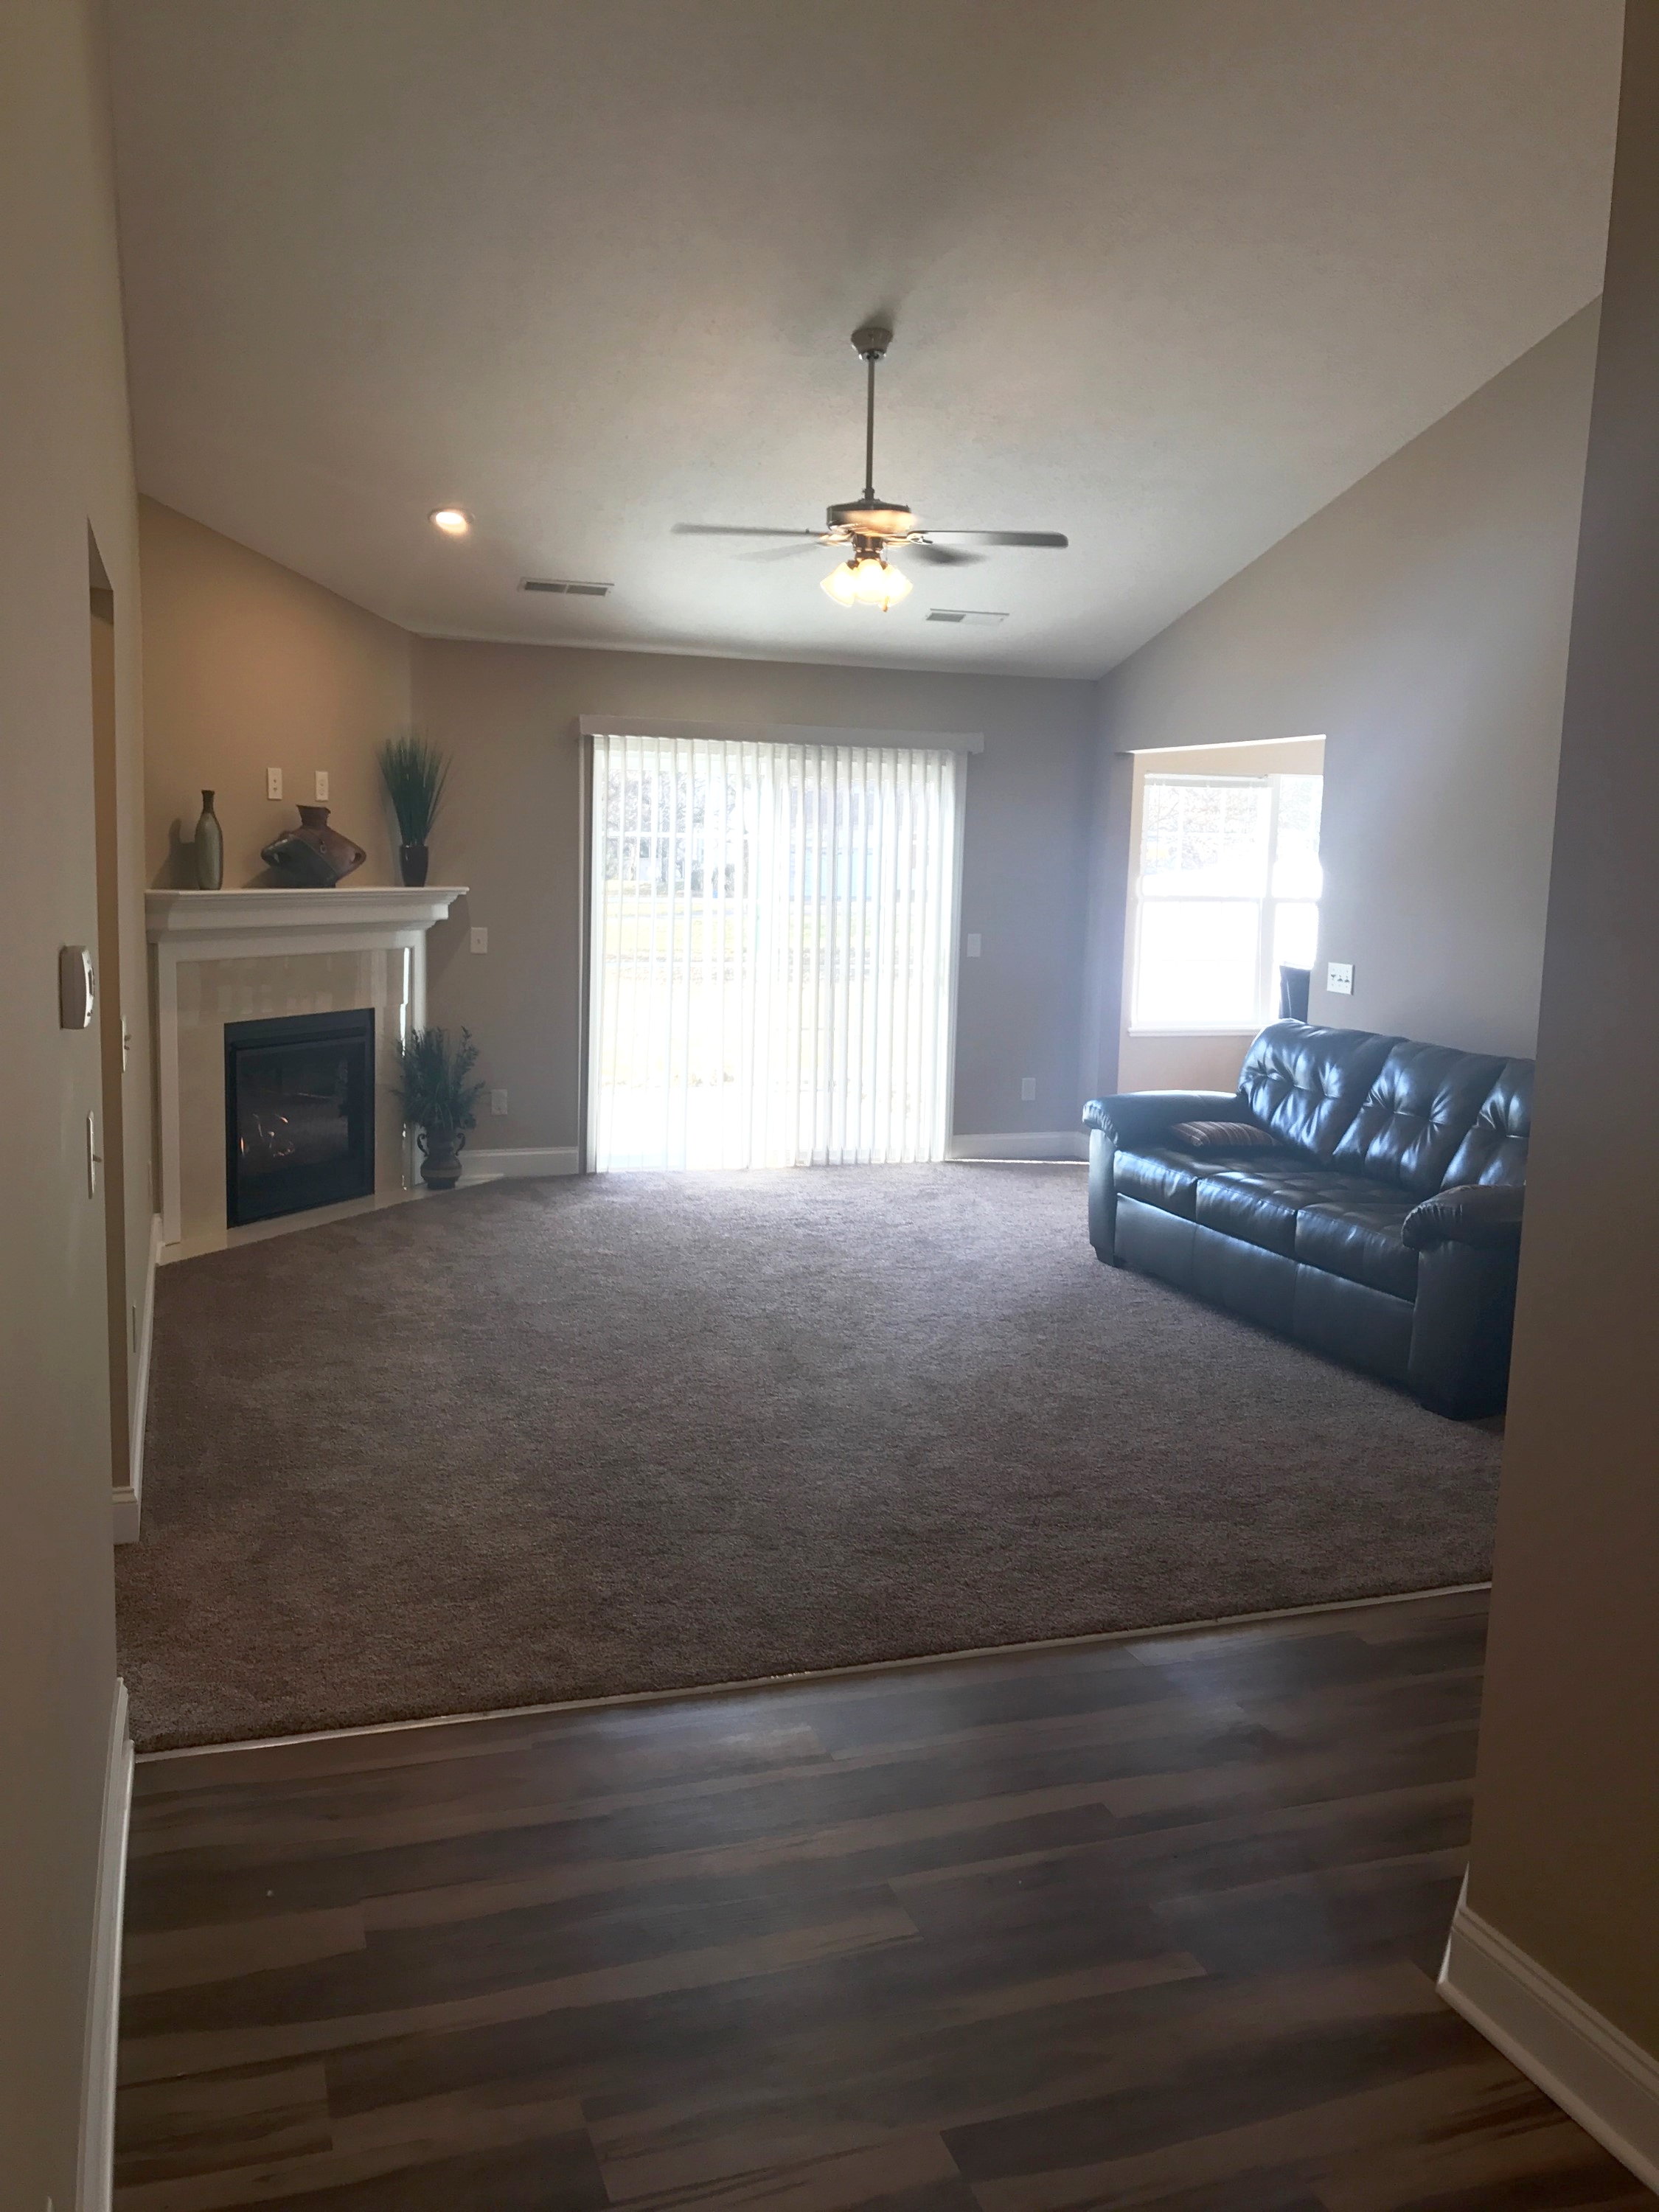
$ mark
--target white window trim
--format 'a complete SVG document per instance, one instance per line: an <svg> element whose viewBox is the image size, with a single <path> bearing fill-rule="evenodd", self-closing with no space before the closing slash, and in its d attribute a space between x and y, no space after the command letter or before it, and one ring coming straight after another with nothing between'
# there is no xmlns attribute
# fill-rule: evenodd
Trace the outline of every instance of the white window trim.
<svg viewBox="0 0 1659 2212"><path fill-rule="evenodd" d="M1139 833L1133 860L1130 951L1127 981L1129 1013L1125 1033L1133 1037L1255 1037L1262 1024L1141 1024L1133 1018L1139 971L1141 918L1147 900L1142 888L1142 854L1146 833L1144 807L1139 811ZM1279 809L1285 771L1253 775L1212 775L1196 771L1161 773L1154 769L1145 775L1141 790L1153 783L1268 787L1270 796L1268 887L1277 852ZM1258 1004L1270 1007L1273 1002L1272 909L1281 904L1322 906L1322 901L1276 899L1270 890L1256 902L1262 912L1257 945ZM1182 894L1166 902L1171 904L1241 904L1238 896L1219 892Z"/></svg>
<svg viewBox="0 0 1659 2212"><path fill-rule="evenodd" d="M665 720L659 717L614 714L579 716L575 734L580 738L633 736L823 746L921 749L982 755L986 747L984 733L851 728L836 726L740 724Z"/></svg>

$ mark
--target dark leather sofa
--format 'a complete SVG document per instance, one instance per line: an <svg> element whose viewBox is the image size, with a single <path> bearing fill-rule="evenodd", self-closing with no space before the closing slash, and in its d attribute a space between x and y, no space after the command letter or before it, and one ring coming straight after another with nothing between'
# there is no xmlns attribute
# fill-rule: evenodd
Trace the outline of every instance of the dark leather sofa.
<svg viewBox="0 0 1659 2212"><path fill-rule="evenodd" d="M1533 1062L1472 1054L1393 1036L1283 1020L1261 1031L1246 1059L1237 1092L1141 1092L1091 1101L1083 1117L1090 1133L1090 1239L1102 1261L1140 1270L1408 1389L1428 1407L1458 1419L1498 1413L1505 1399L1529 1127Z"/></svg>

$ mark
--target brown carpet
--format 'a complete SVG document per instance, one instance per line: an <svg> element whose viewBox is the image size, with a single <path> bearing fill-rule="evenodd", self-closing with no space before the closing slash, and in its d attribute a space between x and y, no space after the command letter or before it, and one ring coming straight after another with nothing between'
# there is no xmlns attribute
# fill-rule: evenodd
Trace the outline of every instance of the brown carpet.
<svg viewBox="0 0 1659 2212"><path fill-rule="evenodd" d="M167 1267L160 1273L142 1543L117 1554L123 1666L143 1748L725 1680L1455 1583L1486 1574L1500 1446L1493 1435L1427 1414L1403 1395L1093 1257L1085 1238L1084 1176L1066 1167L958 1166L703 1176L634 1176L489 1186Z"/></svg>

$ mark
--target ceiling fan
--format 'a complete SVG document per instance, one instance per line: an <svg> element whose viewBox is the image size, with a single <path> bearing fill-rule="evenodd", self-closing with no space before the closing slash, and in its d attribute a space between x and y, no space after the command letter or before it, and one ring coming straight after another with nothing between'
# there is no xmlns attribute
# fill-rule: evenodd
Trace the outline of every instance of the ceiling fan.
<svg viewBox="0 0 1659 2212"><path fill-rule="evenodd" d="M865 486L858 500L829 507L825 531L684 523L673 526L676 534L789 541L749 557L775 560L815 545L852 548L850 556L822 580L824 591L842 605L871 605L884 611L912 589L909 579L888 557L898 547L920 562L941 567L963 565L984 557L969 548L980 546L1066 549L1069 540L1059 532L922 529L908 507L878 497L873 487L873 443L876 368L893 340L891 330L873 325L861 327L852 334L852 344L867 367Z"/></svg>

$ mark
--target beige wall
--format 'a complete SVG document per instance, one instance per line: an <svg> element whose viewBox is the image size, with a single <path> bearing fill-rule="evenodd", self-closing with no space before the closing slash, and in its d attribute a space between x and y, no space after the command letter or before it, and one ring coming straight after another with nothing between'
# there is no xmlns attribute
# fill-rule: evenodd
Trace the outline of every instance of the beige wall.
<svg viewBox="0 0 1659 2212"><path fill-rule="evenodd" d="M1109 1089L1118 1016L1131 788L1119 755L1127 750L1260 740L1318 732L1327 736L1323 838L1325 892L1311 1018L1404 1033L1472 1049L1528 1054L1535 1041L1561 704L1596 323L1595 307L1586 309L1121 665L1103 684L1083 1074ZM1354 963L1352 999L1322 990L1324 962Z"/></svg>
<svg viewBox="0 0 1659 2212"><path fill-rule="evenodd" d="M394 834L381 802L373 754L382 738L412 721L454 756L451 792L433 847L432 880L470 884L471 895L430 938L431 1018L474 1030L490 1083L508 1091L509 1115L484 1118L474 1142L505 1147L564 1147L578 1143L580 875L578 716L614 709L678 720L984 732L987 750L969 764L963 921L983 938L982 957L962 964L959 995L956 1127L967 1133L1069 1131L1077 1127L1076 1035L1095 687L1084 682L963 677L415 639L196 522L147 500L142 503L148 757L147 866L152 882L190 882L188 840L204 785L217 790L229 885L262 878L258 851L328 769L336 823L370 851L357 883L395 880ZM286 803L264 800L264 770L283 767ZM471 924L489 927L488 955L466 951ZM1021 1101L1021 1076L1036 1078L1036 1101Z"/></svg>
<svg viewBox="0 0 1659 2212"><path fill-rule="evenodd" d="M1659 565L1659 6L1637 0L1631 7L1607 270L1570 659L1540 1024L1537 1103L1497 1551L1488 1683L1482 1724L1469 1897L1473 1908L1657 2057L1659 2054L1659 1444L1656 1443L1655 1346L1659 1344L1659 623L1653 602Z"/></svg>
<svg viewBox="0 0 1659 2212"><path fill-rule="evenodd" d="M58 1027L58 947L98 943L88 530L93 532L112 592L116 797L123 828L112 858L121 905L117 973L102 972L101 988L121 993L134 1041L124 1085L128 1298L142 1294L148 1252L149 1122L138 817L141 786L137 529L129 442L99 11L76 0L9 0L0 19L0 401L9 526L0 540L0 810L9 828L5 955L0 964L0 1032L6 1039L6 1154L0 1271L0 2197L25 2212L75 2204L77 2116L98 1843L114 1678L105 1210L87 1191L86 1115L102 1115L99 1032Z"/></svg>
<svg viewBox="0 0 1659 2212"><path fill-rule="evenodd" d="M394 847L373 757L377 744L410 723L410 637L401 629L225 537L147 498L141 501L145 706L150 738L145 830L149 882L190 889L196 882L189 848L204 787L213 787L225 842L225 884L228 888L268 880L259 848L297 820L296 804L314 802L316 771L329 773L332 822L367 849L368 859L352 880L362 884L395 882ZM283 800L265 799L266 769L276 766L283 772Z"/></svg>
<svg viewBox="0 0 1659 2212"><path fill-rule="evenodd" d="M474 1141L482 1146L568 1146L578 1143L580 822L578 717L610 712L675 720L984 733L985 752L969 760L961 923L982 936L982 957L960 963L955 1125L963 1133L1072 1131L1079 1117L1074 1068L1094 687L1080 682L969 677L426 640L415 644L414 703L416 723L455 756L449 816L434 842L434 879L468 884L471 895L430 938L430 995L434 1019L473 1028L490 1081L509 1091L510 1117L484 1119ZM489 927L489 953L468 952L468 927ZM1021 1102L1021 1076L1036 1077L1036 1103Z"/></svg>
<svg viewBox="0 0 1659 2212"><path fill-rule="evenodd" d="M1133 888L1140 844L1146 777L1148 772L1256 775L1323 773L1323 739L1309 738L1264 744L1158 750L1133 755L1129 841L1129 881L1126 908L1116 1089L1125 1091L1146 1089L1234 1090L1254 1029L1227 1033L1137 1032L1130 1025L1133 952Z"/></svg>

